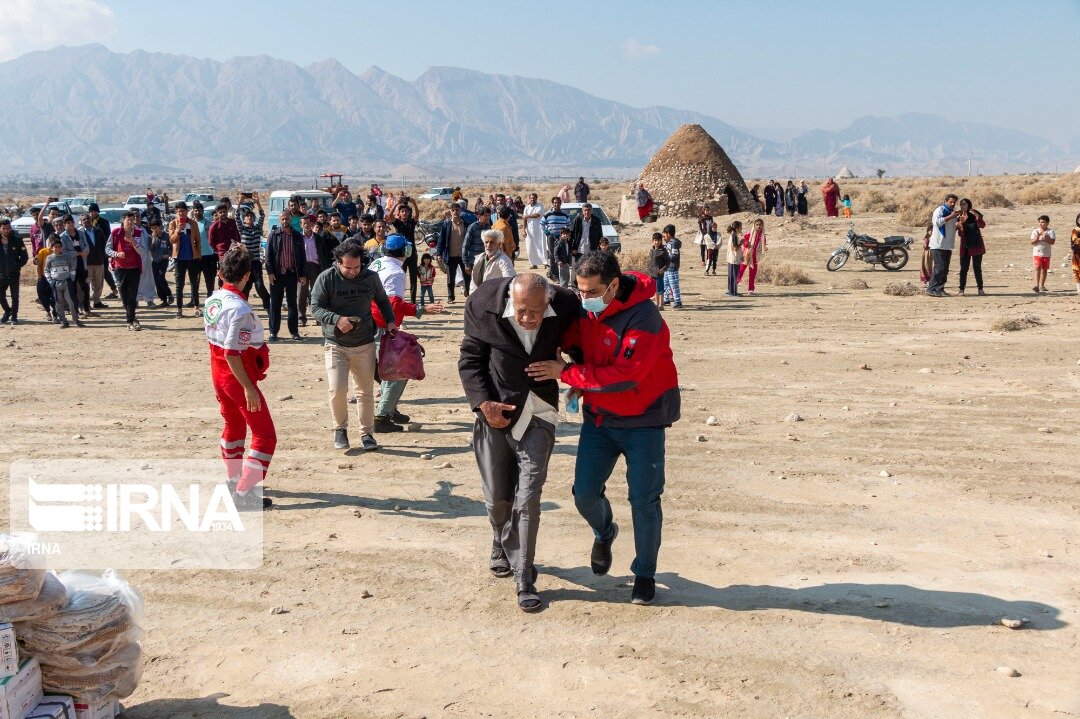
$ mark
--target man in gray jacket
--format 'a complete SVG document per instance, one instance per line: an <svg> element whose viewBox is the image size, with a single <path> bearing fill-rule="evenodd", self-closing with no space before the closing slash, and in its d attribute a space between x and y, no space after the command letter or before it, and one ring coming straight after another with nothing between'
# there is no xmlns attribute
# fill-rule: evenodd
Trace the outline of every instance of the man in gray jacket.
<svg viewBox="0 0 1080 719"><path fill-rule="evenodd" d="M311 292L313 317L322 327L324 335L329 402L334 421L334 446L338 449L348 449L348 378L351 373L357 390L362 449L373 450L379 446L373 436L374 420L374 377L376 358L376 326L371 310L373 301L384 317L392 319L387 326L389 333L396 330L393 309L378 275L363 266L364 249L357 241L347 241L334 248L334 264L318 275Z"/></svg>

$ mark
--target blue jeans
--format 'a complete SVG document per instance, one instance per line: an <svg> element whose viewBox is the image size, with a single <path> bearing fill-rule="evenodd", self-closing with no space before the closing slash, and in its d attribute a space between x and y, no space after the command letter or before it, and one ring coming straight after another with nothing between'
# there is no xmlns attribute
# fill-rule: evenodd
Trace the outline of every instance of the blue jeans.
<svg viewBox="0 0 1080 719"><path fill-rule="evenodd" d="M583 419L577 454L573 492L577 509L591 526L597 542L611 538L613 517L611 505L605 494L606 483L620 455L625 458L629 502L631 506L636 556L630 568L635 576L653 578L655 574L663 520L661 501L665 480L665 429L661 427L624 429L596 426L594 416L586 414Z"/></svg>
<svg viewBox="0 0 1080 719"><path fill-rule="evenodd" d="M434 304L435 300L433 289L433 285L421 285L421 300L422 304L425 300L430 304Z"/></svg>

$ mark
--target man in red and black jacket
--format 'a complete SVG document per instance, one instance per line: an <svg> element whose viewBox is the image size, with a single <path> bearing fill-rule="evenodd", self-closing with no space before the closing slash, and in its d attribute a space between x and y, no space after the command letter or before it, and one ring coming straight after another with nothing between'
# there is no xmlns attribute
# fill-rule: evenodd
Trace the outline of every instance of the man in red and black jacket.
<svg viewBox="0 0 1080 719"><path fill-rule="evenodd" d="M632 603L651 604L655 596L655 575L662 528L661 494L664 488L665 430L680 418L680 395L668 328L653 300L656 290L654 279L637 272L622 273L614 254L590 251L579 262L576 279L584 313L563 338L562 346L574 360L568 364L560 359L530 364L527 371L534 380L557 379L570 386L572 393L581 395L583 418L577 454L573 492L578 510L591 526L595 536L591 559L594 574L607 574L612 563L611 547L619 531L604 489L619 456L625 458L635 539L636 557L630 567L635 576Z"/></svg>

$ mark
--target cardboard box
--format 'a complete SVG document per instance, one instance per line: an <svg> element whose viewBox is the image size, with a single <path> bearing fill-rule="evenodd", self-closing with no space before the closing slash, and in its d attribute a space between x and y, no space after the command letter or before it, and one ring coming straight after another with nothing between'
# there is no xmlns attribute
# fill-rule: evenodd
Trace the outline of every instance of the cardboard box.
<svg viewBox="0 0 1080 719"><path fill-rule="evenodd" d="M94 703L85 701L76 696L74 699L75 715L74 719L114 719L120 712L119 700L112 700Z"/></svg>
<svg viewBox="0 0 1080 719"><path fill-rule="evenodd" d="M34 658L23 659L20 664L18 673L13 676L0 679L0 719L24 719L28 712L42 700L43 694L41 673L38 661Z"/></svg>
<svg viewBox="0 0 1080 719"><path fill-rule="evenodd" d="M56 695L45 695L35 708L29 713L25 719L77 719L73 700L70 696Z"/></svg>
<svg viewBox="0 0 1080 719"><path fill-rule="evenodd" d="M15 630L12 624L8 623L0 623L0 677L9 677L18 673L19 668L18 653Z"/></svg>

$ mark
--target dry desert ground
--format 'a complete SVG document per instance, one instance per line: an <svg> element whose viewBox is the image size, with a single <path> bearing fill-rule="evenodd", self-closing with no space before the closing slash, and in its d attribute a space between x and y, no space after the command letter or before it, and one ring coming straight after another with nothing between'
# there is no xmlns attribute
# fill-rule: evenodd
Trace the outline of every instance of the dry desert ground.
<svg viewBox="0 0 1080 719"><path fill-rule="evenodd" d="M686 310L666 312L683 393L683 418L669 430L664 534L655 607L629 605L630 532L617 540L612 575L595 578L587 567L591 535L570 493L580 414L561 425L548 482L537 559L545 611L526 616L514 605L512 583L492 578L486 568L490 535L469 440L472 418L455 371L463 305L410 324L426 346L428 379L409 385L401 409L424 424L420 432L381 436L381 452L333 451L321 347L314 327L303 328L304 342L273 345L273 369L264 384L280 439L268 486L278 508L266 515L265 565L252 571L127 571L146 601L145 669L138 691L125 702L129 718L220 717L231 719L442 717L1080 717L1080 495L1075 427L1080 423L1079 299L1067 267L1067 237L1080 204L987 208L987 297L893 297L882 293L888 281L918 281L918 256L898 274L849 265L827 274L823 263L847 227L844 220L768 218L769 262L802 267L814 284L761 287L756 297L724 298L724 277L702 277L687 220L676 220L686 243L681 280ZM0 327L4 425L1 458L216 457L219 428L201 322L158 309L142 312L143 333L128 333L116 305L83 331L45 324L26 284L22 327ZM1059 235L1048 296L1031 294L1029 232L1040 213L1049 211ZM896 214L858 214L859 229L880 237L898 231ZM620 467L609 484L618 522L631 526ZM1035 314L1042 324L1015 332L993 330L994 321ZM644 248L649 226L624 228L626 251ZM1031 620L1019 631L998 624L1004 616Z"/></svg>

